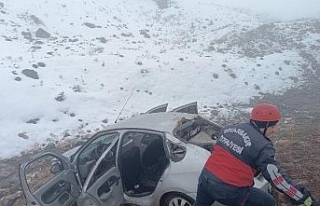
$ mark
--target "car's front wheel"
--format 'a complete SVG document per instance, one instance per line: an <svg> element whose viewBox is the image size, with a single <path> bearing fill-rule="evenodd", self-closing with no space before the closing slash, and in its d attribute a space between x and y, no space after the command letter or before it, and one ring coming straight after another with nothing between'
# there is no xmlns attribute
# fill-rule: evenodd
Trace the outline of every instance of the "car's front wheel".
<svg viewBox="0 0 320 206"><path fill-rule="evenodd" d="M179 193L172 193L170 194L169 194L164 197L163 206L192 206L194 202L194 200L186 195Z"/></svg>

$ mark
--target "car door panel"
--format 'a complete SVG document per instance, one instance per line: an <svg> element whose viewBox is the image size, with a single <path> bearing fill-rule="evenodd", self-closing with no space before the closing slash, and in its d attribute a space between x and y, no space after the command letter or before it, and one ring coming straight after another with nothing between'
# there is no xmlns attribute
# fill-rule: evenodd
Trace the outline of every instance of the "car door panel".
<svg viewBox="0 0 320 206"><path fill-rule="evenodd" d="M163 104L153 108L147 111L146 114L156 113L165 112L166 112L168 105L168 103L164 104Z"/></svg>
<svg viewBox="0 0 320 206"><path fill-rule="evenodd" d="M119 182L120 177L114 175L107 179L103 184L98 186L97 192L97 196L102 200L106 200L110 195L114 189L114 183L116 186L120 183ZM100 181L99 179L98 181Z"/></svg>
<svg viewBox="0 0 320 206"><path fill-rule="evenodd" d="M57 182L55 181L54 180L52 185L48 184L45 186L49 188L48 189L44 191L40 190L34 193L37 199L41 199L42 202L46 204L55 205L66 205L69 200L72 199L71 190L71 183L70 183L65 180L60 180Z"/></svg>
<svg viewBox="0 0 320 206"><path fill-rule="evenodd" d="M87 191L87 193L97 197L96 199L102 204L100 205L115 205L115 204L120 198L122 202L123 200L123 193L119 170L115 167L111 169L105 174L96 181Z"/></svg>
<svg viewBox="0 0 320 206"><path fill-rule="evenodd" d="M104 205L117 206L122 203L124 198L123 191L122 183L120 178L120 174L119 170L116 165L116 154L118 143L119 138L115 138L107 149L103 153L90 172L87 179L84 184L82 192L77 202L78 206L86 206L90 202L94 205Z"/></svg>
<svg viewBox="0 0 320 206"><path fill-rule="evenodd" d="M52 151L47 151L41 153L25 163L20 166L19 174L23 191L26 197L27 206L32 205L32 206L36 205L67 206L71 205L76 199L80 193L80 188L73 172L71 169L71 165L68 159L63 156ZM47 172L46 167L51 167L55 163L56 165L58 160L61 165L61 171L59 171L55 174L51 174ZM50 179L46 181L42 179L46 178ZM41 181L45 181L43 184ZM35 163L35 166L32 165ZM42 183L36 182L38 181Z"/></svg>
<svg viewBox="0 0 320 206"><path fill-rule="evenodd" d="M198 114L198 109L197 102L194 102L184 105L181 106L172 110L174 112L185 113L194 114Z"/></svg>

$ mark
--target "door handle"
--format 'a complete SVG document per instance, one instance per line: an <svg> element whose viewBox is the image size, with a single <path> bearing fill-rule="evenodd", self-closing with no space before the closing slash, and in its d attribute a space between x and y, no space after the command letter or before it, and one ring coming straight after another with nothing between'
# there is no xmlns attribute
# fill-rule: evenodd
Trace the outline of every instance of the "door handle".
<svg viewBox="0 0 320 206"><path fill-rule="evenodd" d="M107 181L109 185L110 188L113 184L114 184L118 185L120 177L113 176L111 177L107 180Z"/></svg>
<svg viewBox="0 0 320 206"><path fill-rule="evenodd" d="M102 201L107 201L105 200L109 199L113 192L114 188L115 187L111 187L109 191L107 192L102 193L99 197Z"/></svg>
<svg viewBox="0 0 320 206"><path fill-rule="evenodd" d="M97 193L99 198L102 200L108 199L112 193L114 189L114 187L116 187L118 186L120 177L112 176L103 184L99 187Z"/></svg>

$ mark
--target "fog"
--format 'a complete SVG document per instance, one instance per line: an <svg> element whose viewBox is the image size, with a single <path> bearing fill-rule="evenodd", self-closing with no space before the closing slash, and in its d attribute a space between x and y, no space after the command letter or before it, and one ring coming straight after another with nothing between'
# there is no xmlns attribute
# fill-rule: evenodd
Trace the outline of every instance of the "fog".
<svg viewBox="0 0 320 206"><path fill-rule="evenodd" d="M252 11L254 13L265 14L263 15L271 20L281 21L285 20L285 21L297 19L302 18L320 18L320 0L215 0L214 2L220 5L231 7L239 8Z"/></svg>

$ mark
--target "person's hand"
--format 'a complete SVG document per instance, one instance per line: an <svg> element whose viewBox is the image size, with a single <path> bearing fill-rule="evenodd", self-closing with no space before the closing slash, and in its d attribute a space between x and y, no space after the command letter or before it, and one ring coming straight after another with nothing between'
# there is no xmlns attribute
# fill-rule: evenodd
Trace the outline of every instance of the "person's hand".
<svg viewBox="0 0 320 206"><path fill-rule="evenodd" d="M299 202L301 206L320 206L320 202L315 200L312 196L310 192L307 189L303 188L302 191L304 195L302 199Z"/></svg>
<svg viewBox="0 0 320 206"><path fill-rule="evenodd" d="M312 195L309 195L304 198L302 198L301 203L302 201L304 202L300 205L307 206L316 206L313 204L313 200L311 196Z"/></svg>
<svg viewBox="0 0 320 206"><path fill-rule="evenodd" d="M301 187L298 189L302 192L303 196L299 201L292 200L292 202L294 205L305 206L316 206L314 205L313 204L314 200L312 196L311 197L311 193L306 189L307 188Z"/></svg>

